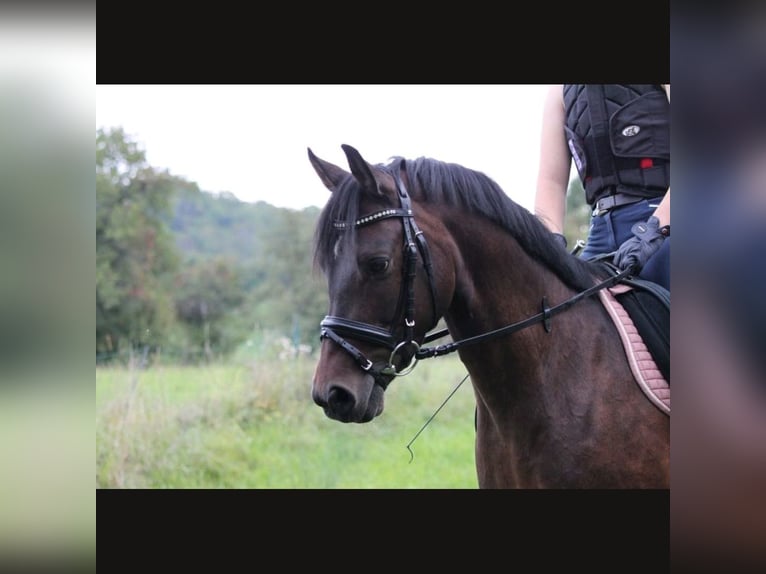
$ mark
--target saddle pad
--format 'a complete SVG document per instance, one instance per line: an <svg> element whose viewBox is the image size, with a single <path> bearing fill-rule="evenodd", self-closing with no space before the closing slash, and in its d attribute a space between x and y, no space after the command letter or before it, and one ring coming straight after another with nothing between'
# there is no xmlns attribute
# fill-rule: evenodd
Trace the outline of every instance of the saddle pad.
<svg viewBox="0 0 766 574"><path fill-rule="evenodd" d="M655 406L669 416L670 412L670 386L658 367L626 310L615 298L614 293L618 293L624 290L625 286L620 286L610 289L603 289L598 292L601 301L617 328L632 371L637 384Z"/></svg>

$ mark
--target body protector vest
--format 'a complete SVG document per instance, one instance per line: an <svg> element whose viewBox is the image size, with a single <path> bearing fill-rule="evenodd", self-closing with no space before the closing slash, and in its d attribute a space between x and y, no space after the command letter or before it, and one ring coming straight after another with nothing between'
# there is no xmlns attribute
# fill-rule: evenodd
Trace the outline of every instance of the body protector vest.
<svg viewBox="0 0 766 574"><path fill-rule="evenodd" d="M565 127L567 143L585 191L588 204L593 205L599 198L618 193L650 198L664 195L670 184L670 104L662 85L589 85L564 85Z"/></svg>

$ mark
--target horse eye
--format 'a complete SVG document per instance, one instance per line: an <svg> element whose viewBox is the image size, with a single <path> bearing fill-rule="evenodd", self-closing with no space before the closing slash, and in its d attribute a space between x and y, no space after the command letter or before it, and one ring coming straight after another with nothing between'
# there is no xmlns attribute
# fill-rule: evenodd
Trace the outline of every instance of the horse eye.
<svg viewBox="0 0 766 574"><path fill-rule="evenodd" d="M369 273L375 275L379 275L385 272L388 268L389 264L389 260L383 257L379 257L369 260L366 265L366 268Z"/></svg>

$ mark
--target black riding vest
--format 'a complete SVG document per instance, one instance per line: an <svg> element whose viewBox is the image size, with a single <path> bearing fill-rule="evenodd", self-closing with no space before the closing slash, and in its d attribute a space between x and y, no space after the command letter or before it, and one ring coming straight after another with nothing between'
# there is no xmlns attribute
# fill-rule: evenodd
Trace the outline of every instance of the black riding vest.
<svg viewBox="0 0 766 574"><path fill-rule="evenodd" d="M585 191L588 204L592 205L599 199L617 192L644 197L655 197L664 195L670 185L670 104L662 85L564 85L563 89L566 123L565 127L567 142Z"/></svg>

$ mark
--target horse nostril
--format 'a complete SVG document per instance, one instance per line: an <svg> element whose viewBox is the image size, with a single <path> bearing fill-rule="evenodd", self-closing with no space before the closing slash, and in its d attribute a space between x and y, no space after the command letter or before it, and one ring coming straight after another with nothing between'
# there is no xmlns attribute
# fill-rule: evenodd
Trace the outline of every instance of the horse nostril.
<svg viewBox="0 0 766 574"><path fill-rule="evenodd" d="M338 415L343 416L349 414L353 408L355 403L353 395L341 387L335 386L330 389L328 396L328 405L331 410Z"/></svg>

